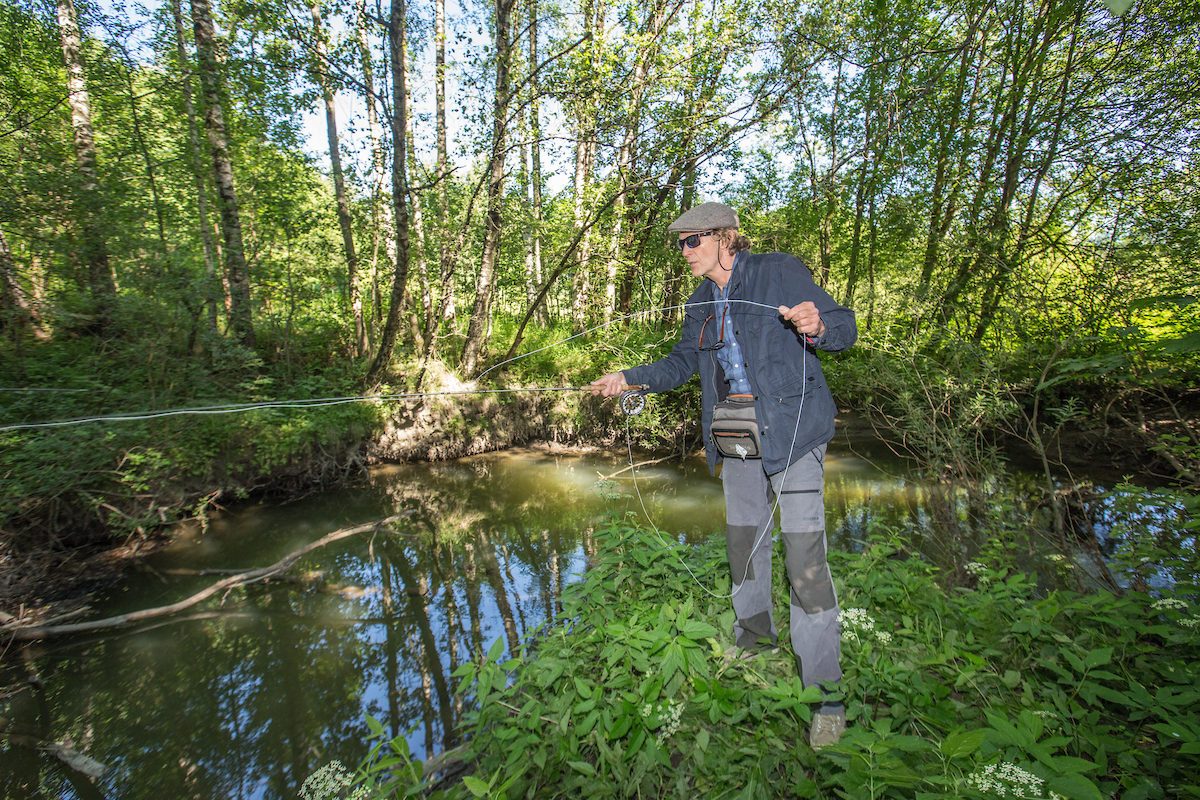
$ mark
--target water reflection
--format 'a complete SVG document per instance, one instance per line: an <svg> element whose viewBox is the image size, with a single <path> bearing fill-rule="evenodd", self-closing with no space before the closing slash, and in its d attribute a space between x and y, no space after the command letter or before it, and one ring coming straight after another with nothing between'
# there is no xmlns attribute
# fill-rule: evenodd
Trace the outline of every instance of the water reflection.
<svg viewBox="0 0 1200 800"><path fill-rule="evenodd" d="M283 577L247 587L193 613L140 629L29 647L24 660L9 658L0 686L20 686L0 702L9 737L0 756L0 798L292 798L307 775L333 758L353 765L365 752L370 714L423 758L451 747L464 709L450 675L463 662L478 658L499 638L511 653L541 624L558 618L563 587L581 574L596 546L592 531L609 513L644 515L672 536L693 540L720 533L723 518L720 483L708 476L702 462L655 464L638 470L636 483L620 457L572 457L518 450L441 465L403 465L380 469L363 485L277 506L257 505L223 515L206 531L190 528L175 545L149 559L143 572L94 605L98 617L175 601L217 580L210 572L265 565L337 528L400 514L391 528L341 541L313 553ZM843 444L828 460L827 507L831 546L857 550L876 523L904 530L913 550L954 571L979 549L984 511L971 491L897 479L901 465L850 453ZM104 776L93 780L38 748L56 742L104 762Z"/></svg>

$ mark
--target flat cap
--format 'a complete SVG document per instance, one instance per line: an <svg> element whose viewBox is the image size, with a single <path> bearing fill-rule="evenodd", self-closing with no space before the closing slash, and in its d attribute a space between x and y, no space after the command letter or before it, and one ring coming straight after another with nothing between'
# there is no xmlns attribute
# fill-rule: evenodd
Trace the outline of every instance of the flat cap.
<svg viewBox="0 0 1200 800"><path fill-rule="evenodd" d="M668 232L674 233L683 232L696 232L727 228L739 228L738 214L730 207L718 202L707 202L689 209L668 226Z"/></svg>

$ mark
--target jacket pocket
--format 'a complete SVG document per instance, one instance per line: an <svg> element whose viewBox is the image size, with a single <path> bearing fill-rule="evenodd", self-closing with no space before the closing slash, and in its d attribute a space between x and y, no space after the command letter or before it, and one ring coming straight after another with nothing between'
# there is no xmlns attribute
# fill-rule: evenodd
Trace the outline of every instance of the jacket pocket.
<svg viewBox="0 0 1200 800"><path fill-rule="evenodd" d="M818 377L814 375L805 376L793 373L784 373L772 377L769 383L770 395L775 398L786 398L809 394L820 385Z"/></svg>

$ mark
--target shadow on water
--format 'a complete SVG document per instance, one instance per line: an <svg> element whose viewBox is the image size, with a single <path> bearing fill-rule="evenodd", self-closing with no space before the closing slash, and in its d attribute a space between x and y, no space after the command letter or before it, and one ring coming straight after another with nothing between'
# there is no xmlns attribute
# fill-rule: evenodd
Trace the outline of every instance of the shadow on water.
<svg viewBox="0 0 1200 800"><path fill-rule="evenodd" d="M307 775L334 758L353 766L365 752L371 715L392 735L404 735L419 758L453 747L454 731L465 710L451 675L460 664L479 657L499 638L511 653L540 626L558 618L563 587L580 576L596 546L592 533L610 514L643 516L641 501L655 524L672 537L695 541L721 533L724 513L720 486L700 461L644 465L633 480L622 458L512 451L447 463L380 467L365 484L281 505L254 505L221 515L205 530L187 528L171 547L154 555L116 591L94 603L97 617L178 601L217 579L211 571L251 568L269 563L334 529L400 514L392 528L341 541L309 555L286 575L240 590L186 614L120 633L35 644L8 662L1 686L20 686L0 701L7 739L0 755L0 798L292 798ZM959 570L984 545L969 492L907 480L904 465L860 441L838 439L827 462L827 510L831 547L856 550L879 523L901 531L915 552L950 571ZM38 748L56 742L104 763L103 776L92 779ZM1033 537L1027 546L1032 557L1046 544ZM1013 497L1014 520L1020 504L1035 502Z"/></svg>

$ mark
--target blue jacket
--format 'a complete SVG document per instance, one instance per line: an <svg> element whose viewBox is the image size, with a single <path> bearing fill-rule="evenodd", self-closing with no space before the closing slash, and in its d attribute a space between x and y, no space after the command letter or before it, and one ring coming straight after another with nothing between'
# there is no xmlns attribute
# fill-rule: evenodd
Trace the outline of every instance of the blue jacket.
<svg viewBox="0 0 1200 800"><path fill-rule="evenodd" d="M840 305L814 282L810 270L796 257L782 253L755 254L743 253L730 281L729 294L731 301L742 300L765 304L771 309L732 301L729 315L745 360L747 376L753 390L766 472L772 475L833 437L836 408L814 350L842 351L858 338L854 312ZM627 383L648 385L654 393L677 388L699 371L702 389L702 426L709 467L712 472L720 459L710 431L714 405L726 396L729 388L714 351L699 351L699 336L705 321L717 309L705 280L687 300L680 339L667 356L653 363L623 370ZM826 328L823 336L809 343L773 309L781 305L792 307L807 300L816 304ZM717 326L711 323L705 329L706 344L717 336Z"/></svg>

